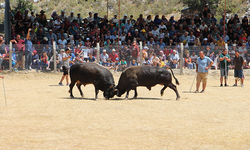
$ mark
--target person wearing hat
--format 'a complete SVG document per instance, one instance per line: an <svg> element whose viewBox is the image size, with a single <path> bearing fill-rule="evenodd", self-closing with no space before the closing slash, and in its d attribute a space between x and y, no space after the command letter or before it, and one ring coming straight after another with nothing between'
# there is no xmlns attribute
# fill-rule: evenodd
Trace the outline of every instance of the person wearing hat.
<svg viewBox="0 0 250 150"><path fill-rule="evenodd" d="M147 41L147 39L146 30L144 29L142 29L140 35L140 40L143 41Z"/></svg>
<svg viewBox="0 0 250 150"><path fill-rule="evenodd" d="M71 51L70 53L70 48L68 48L70 47L66 48L64 53L62 54L63 68L62 66L63 70L63 75L59 83L59 85L63 86L62 81L63 83L63 81L66 76L66 80L67 84L65 85L69 85L68 78L68 76L69 66L70 68L69 63L71 57L70 55Z"/></svg>
<svg viewBox="0 0 250 150"><path fill-rule="evenodd" d="M50 40L53 39L56 41L57 41L57 37L55 33L54 34L52 29L49 29L49 33L47 35L48 41L52 41Z"/></svg>
<svg viewBox="0 0 250 150"><path fill-rule="evenodd" d="M120 65L119 58L115 58L115 62L113 63L114 65L114 72L116 73L120 67Z"/></svg>
<svg viewBox="0 0 250 150"><path fill-rule="evenodd" d="M126 24L128 19L127 18L127 14L124 14L124 16L122 20L121 20L123 24Z"/></svg>
<svg viewBox="0 0 250 150"><path fill-rule="evenodd" d="M208 39L206 38L204 38L203 42L200 44L203 46L207 46L211 44L208 43Z"/></svg>
<svg viewBox="0 0 250 150"><path fill-rule="evenodd" d="M114 18L111 19L112 24L117 24L119 20L117 18L117 14L114 14Z"/></svg>
<svg viewBox="0 0 250 150"><path fill-rule="evenodd" d="M100 56L100 64L102 65L106 63L107 61L108 58L109 60L109 55L107 54L105 49L104 49L102 54Z"/></svg>
<svg viewBox="0 0 250 150"><path fill-rule="evenodd" d="M40 12L39 18L41 19L43 16L46 21L47 19L47 18L45 14L45 12L46 11L42 10Z"/></svg>
<svg viewBox="0 0 250 150"><path fill-rule="evenodd" d="M71 11L70 15L68 16L68 20L71 24L73 20L76 20L76 17L74 15L74 11Z"/></svg>
<svg viewBox="0 0 250 150"><path fill-rule="evenodd" d="M76 19L78 24L81 25L83 20L83 19L80 14L79 12L77 15L77 18Z"/></svg>
<svg viewBox="0 0 250 150"><path fill-rule="evenodd" d="M110 58L112 63L114 63L116 58L118 58L118 54L117 54L115 49L112 49L112 53L109 54L109 58Z"/></svg>
<svg viewBox="0 0 250 150"><path fill-rule="evenodd" d="M64 20L68 17L65 15L65 11L63 10L61 10L61 15L58 17L62 20L60 21L66 21Z"/></svg>

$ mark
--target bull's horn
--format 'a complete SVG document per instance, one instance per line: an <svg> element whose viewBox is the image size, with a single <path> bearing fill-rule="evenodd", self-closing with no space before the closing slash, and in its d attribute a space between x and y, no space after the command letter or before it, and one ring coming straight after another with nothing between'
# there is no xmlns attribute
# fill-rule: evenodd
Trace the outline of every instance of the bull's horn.
<svg viewBox="0 0 250 150"><path fill-rule="evenodd" d="M112 89L114 85L112 85L111 84L110 89Z"/></svg>
<svg viewBox="0 0 250 150"><path fill-rule="evenodd" d="M114 92L115 92L119 90L115 89Z"/></svg>

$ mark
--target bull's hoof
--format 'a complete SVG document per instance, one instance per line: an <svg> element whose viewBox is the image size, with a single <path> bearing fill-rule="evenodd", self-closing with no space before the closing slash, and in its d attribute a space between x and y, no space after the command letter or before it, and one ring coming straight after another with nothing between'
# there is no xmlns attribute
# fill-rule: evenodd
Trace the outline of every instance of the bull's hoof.
<svg viewBox="0 0 250 150"><path fill-rule="evenodd" d="M180 100L180 97L177 97L176 99L177 101Z"/></svg>
<svg viewBox="0 0 250 150"><path fill-rule="evenodd" d="M84 98L84 95L81 95L82 98Z"/></svg>
<svg viewBox="0 0 250 150"><path fill-rule="evenodd" d="M128 100L127 96L126 98L125 96L125 100Z"/></svg>
<svg viewBox="0 0 250 150"><path fill-rule="evenodd" d="M72 100L74 97L73 95L69 97L71 97Z"/></svg>
<svg viewBox="0 0 250 150"><path fill-rule="evenodd" d="M138 96L134 96L133 99L136 99L137 97Z"/></svg>
<svg viewBox="0 0 250 150"><path fill-rule="evenodd" d="M110 99L105 97L105 100L109 100Z"/></svg>
<svg viewBox="0 0 250 150"><path fill-rule="evenodd" d="M94 99L97 101L98 101L98 98Z"/></svg>

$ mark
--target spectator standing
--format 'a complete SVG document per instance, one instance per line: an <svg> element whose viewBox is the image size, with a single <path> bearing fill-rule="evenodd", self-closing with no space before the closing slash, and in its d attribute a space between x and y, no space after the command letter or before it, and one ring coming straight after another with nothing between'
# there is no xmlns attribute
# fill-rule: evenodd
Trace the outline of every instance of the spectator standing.
<svg viewBox="0 0 250 150"><path fill-rule="evenodd" d="M241 81L241 85L242 87L244 86L243 82L244 84L243 68L243 67L245 63L245 62L242 56L239 55L239 51L237 49L235 52L234 62L235 64L234 74L235 80L235 84L232 86L237 86L237 80L240 79Z"/></svg>
<svg viewBox="0 0 250 150"><path fill-rule="evenodd" d="M31 29L28 29L27 38L26 36L25 43L25 64L26 74L28 70L31 69L30 66L32 61L32 57L33 45L31 40L30 31L33 29L29 28Z"/></svg>
<svg viewBox="0 0 250 150"><path fill-rule="evenodd" d="M139 53L139 48L136 41L133 41L133 46L132 44L131 51L132 59L136 59L134 60L138 61Z"/></svg>
<svg viewBox="0 0 250 150"><path fill-rule="evenodd" d="M201 93L204 93L206 88L207 79L208 73L208 69L212 66L213 62L209 57L205 56L204 52L202 51L200 51L199 54L200 57L198 57L196 64L197 79L196 79L197 81L195 94L196 92L197 94L200 86L200 83L202 80L203 86Z"/></svg>
<svg viewBox="0 0 250 150"><path fill-rule="evenodd" d="M228 74L229 67L228 67L230 62L231 62L230 56L228 54L228 50L226 49L224 49L222 53L222 54L219 55L220 65L220 71L221 75L220 80L221 85L219 86L223 86L223 76L225 80L225 86L228 86L226 80L227 82Z"/></svg>
<svg viewBox="0 0 250 150"><path fill-rule="evenodd" d="M192 59L191 58L189 53L187 53L185 59L185 66L189 69L193 69Z"/></svg>
<svg viewBox="0 0 250 150"><path fill-rule="evenodd" d="M59 83L59 85L63 86L62 81L63 83L63 81L66 76L66 80L68 86L69 85L68 78L68 73L70 65L69 67L69 61L71 57L70 54L70 48L66 48L65 52L62 54L63 66L63 75Z"/></svg>

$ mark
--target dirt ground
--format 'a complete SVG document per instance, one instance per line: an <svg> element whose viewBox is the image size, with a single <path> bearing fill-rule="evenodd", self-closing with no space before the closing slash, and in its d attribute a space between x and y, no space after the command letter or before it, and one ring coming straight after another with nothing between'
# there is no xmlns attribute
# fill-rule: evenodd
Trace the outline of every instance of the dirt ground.
<svg viewBox="0 0 250 150"><path fill-rule="evenodd" d="M99 94L99 101L94 101L94 89L93 85L81 86L86 97L82 99L76 87L72 90L76 99L69 99L68 86L57 86L62 74L40 73L31 72L27 74L21 73L5 74L5 88L7 100L7 108L5 104L2 79L0 79L0 150L27 149L27 150L36 149L49 149L53 150L86 149L144 150L148 149L152 150L185 149L209 149L213 150L220 149L250 149L250 76L246 76L245 87L231 87L234 83L234 78L230 75L229 82L230 87L219 87L219 71L214 71L209 73L208 85L205 94L197 93L189 93L190 88L195 74L177 75L176 76L180 83L178 89L181 96L180 101L176 101L176 95L171 89L167 88L162 98L159 90L163 87L159 85L149 91L144 87L138 87L138 98L131 100L124 100L125 94L120 98L116 97L110 100L104 100L102 91ZM113 74L117 84L120 73ZM133 97L134 92L132 91L129 97ZM192 92L196 89L193 85Z"/></svg>

